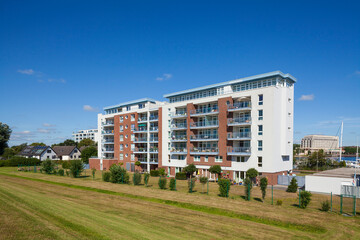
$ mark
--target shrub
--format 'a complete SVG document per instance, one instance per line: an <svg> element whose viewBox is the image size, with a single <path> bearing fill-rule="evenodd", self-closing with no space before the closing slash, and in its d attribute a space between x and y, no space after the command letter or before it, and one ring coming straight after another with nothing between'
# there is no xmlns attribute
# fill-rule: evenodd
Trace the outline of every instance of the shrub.
<svg viewBox="0 0 360 240"><path fill-rule="evenodd" d="M226 179L219 179L218 182L219 188L219 192L220 192L219 196L224 197L229 197L230 185L230 180Z"/></svg>
<svg viewBox="0 0 360 240"><path fill-rule="evenodd" d="M289 186L288 187L286 191L288 192L292 192L293 193L297 192L298 186L297 181L295 177L293 177L291 181Z"/></svg>
<svg viewBox="0 0 360 240"><path fill-rule="evenodd" d="M49 160L46 160L42 162L41 166L42 172L45 172L47 174L52 174L54 172L55 168L55 163L53 161Z"/></svg>
<svg viewBox="0 0 360 240"><path fill-rule="evenodd" d="M264 200L266 195L266 191L268 183L268 179L265 177L264 177L260 179L260 186L262 193L262 199Z"/></svg>
<svg viewBox="0 0 360 240"><path fill-rule="evenodd" d="M166 174L165 169L163 168L159 168L158 171L160 176L165 176Z"/></svg>
<svg viewBox="0 0 360 240"><path fill-rule="evenodd" d="M95 178L96 170L95 168L92 168L92 172L93 180Z"/></svg>
<svg viewBox="0 0 360 240"><path fill-rule="evenodd" d="M300 201L300 208L301 208L305 209L309 203L310 203L312 194L308 191L302 191L299 193Z"/></svg>
<svg viewBox="0 0 360 240"><path fill-rule="evenodd" d="M208 178L206 177L200 177L200 183L205 184L208 182Z"/></svg>
<svg viewBox="0 0 360 240"><path fill-rule="evenodd" d="M159 180L158 184L160 189L166 189L167 179L164 177L160 177Z"/></svg>
<svg viewBox="0 0 360 240"><path fill-rule="evenodd" d="M244 181L245 191L245 196L246 200L250 200L251 191L252 187L252 182L249 177L246 177Z"/></svg>
<svg viewBox="0 0 360 240"><path fill-rule="evenodd" d="M178 180L186 180L187 178L186 173L184 172L178 172L177 174L176 172L175 178Z"/></svg>
<svg viewBox="0 0 360 240"><path fill-rule="evenodd" d="M256 181L256 177L257 177L259 173L258 172L255 168L251 168L247 170L246 175L252 182L255 182Z"/></svg>
<svg viewBox="0 0 360 240"><path fill-rule="evenodd" d="M58 172L58 173L60 176L64 176L64 169L60 169Z"/></svg>
<svg viewBox="0 0 360 240"><path fill-rule="evenodd" d="M189 178L188 181L188 187L189 193L192 193L194 191L196 179L194 178Z"/></svg>
<svg viewBox="0 0 360 240"><path fill-rule="evenodd" d="M72 177L76 178L80 176L84 169L84 165L82 161L80 160L71 160L70 163L69 170L72 176Z"/></svg>
<svg viewBox="0 0 360 240"><path fill-rule="evenodd" d="M219 165L214 165L210 167L209 170L210 173L217 174L217 175L220 180L221 176L221 171L222 173L221 166Z"/></svg>
<svg viewBox="0 0 360 240"><path fill-rule="evenodd" d="M0 160L0 166L9 167L16 167L20 165L25 166L29 166L40 165L42 161L36 158L28 158L20 156L14 156L7 160Z"/></svg>
<svg viewBox="0 0 360 240"><path fill-rule="evenodd" d="M195 165L194 164L190 164L184 168L184 172L191 176L192 174L193 176L193 173L197 171L197 169Z"/></svg>
<svg viewBox="0 0 360 240"><path fill-rule="evenodd" d="M158 177L159 175L159 170L150 170L150 176L154 177Z"/></svg>
<svg viewBox="0 0 360 240"><path fill-rule="evenodd" d="M277 200L276 205L281 206L283 202L282 200Z"/></svg>
<svg viewBox="0 0 360 240"><path fill-rule="evenodd" d="M327 212L330 210L330 204L328 200L324 201L321 203L321 210Z"/></svg>
<svg viewBox="0 0 360 240"><path fill-rule="evenodd" d="M141 174L139 172L135 172L133 176L133 184L136 185L140 185L141 181Z"/></svg>
<svg viewBox="0 0 360 240"><path fill-rule="evenodd" d="M66 170L66 175L69 176L70 174L68 170Z"/></svg>
<svg viewBox="0 0 360 240"><path fill-rule="evenodd" d="M110 167L111 178L111 182L114 183L123 183L128 184L129 182L130 177L125 168L121 167L120 165L114 164Z"/></svg>
<svg viewBox="0 0 360 240"><path fill-rule="evenodd" d="M175 178L171 178L170 181L169 186L170 190L175 191L176 191L176 179Z"/></svg>
<svg viewBox="0 0 360 240"><path fill-rule="evenodd" d="M144 182L147 187L149 179L150 178L150 174L148 173L144 173Z"/></svg>
<svg viewBox="0 0 360 240"><path fill-rule="evenodd" d="M54 168L53 174L56 175L58 174L57 170L55 169ZM29 170L25 169L26 172Z"/></svg>
<svg viewBox="0 0 360 240"><path fill-rule="evenodd" d="M70 167L70 161L63 161L62 164L62 168L65 169L69 169Z"/></svg>
<svg viewBox="0 0 360 240"><path fill-rule="evenodd" d="M110 182L111 178L111 173L109 172L103 172L102 175L102 180L106 182Z"/></svg>

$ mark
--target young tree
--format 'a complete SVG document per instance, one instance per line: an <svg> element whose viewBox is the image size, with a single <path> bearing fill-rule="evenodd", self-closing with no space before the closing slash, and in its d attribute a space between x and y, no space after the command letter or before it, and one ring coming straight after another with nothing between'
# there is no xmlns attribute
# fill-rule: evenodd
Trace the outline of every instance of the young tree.
<svg viewBox="0 0 360 240"><path fill-rule="evenodd" d="M84 165L82 161L80 160L71 160L70 162L70 166L69 168L71 175L75 178L79 177L83 171L84 169Z"/></svg>
<svg viewBox="0 0 360 240"><path fill-rule="evenodd" d="M268 179L265 177L264 177L260 179L260 186L262 193L262 198L264 202L264 200L266 195L266 191L268 183Z"/></svg>
<svg viewBox="0 0 360 240"><path fill-rule="evenodd" d="M250 200L251 191L252 187L252 182L249 177L246 177L244 181L245 191L245 196L246 200Z"/></svg>
<svg viewBox="0 0 360 240"><path fill-rule="evenodd" d="M255 168L251 168L247 170L246 175L254 184L256 181L256 177L257 177L259 173L258 172Z"/></svg>
<svg viewBox="0 0 360 240"><path fill-rule="evenodd" d="M82 140L78 143L78 148L82 147L83 146L96 146L96 143L92 140L88 138L86 138Z"/></svg>
<svg viewBox="0 0 360 240"><path fill-rule="evenodd" d="M8 125L4 123L0 122L0 154L1 156L4 152L5 148L9 147L8 146L7 142L9 141L12 131Z"/></svg>
<svg viewBox="0 0 360 240"><path fill-rule="evenodd" d="M228 179L219 179L218 183L219 187L219 192L220 192L219 196L224 197L229 197L230 185L230 180Z"/></svg>
<svg viewBox="0 0 360 240"><path fill-rule="evenodd" d="M216 174L219 180L221 177L221 171L222 173L221 166L219 165L214 165L209 168L209 172L213 174Z"/></svg>
<svg viewBox="0 0 360 240"><path fill-rule="evenodd" d="M308 191L302 191L299 193L300 203L300 208L301 208L305 209L309 203L310 203L312 194Z"/></svg>
<svg viewBox="0 0 360 240"><path fill-rule="evenodd" d="M55 168L55 163L51 160L46 160L42 162L41 167L41 171L46 173L47 174L52 174L54 172Z"/></svg>
<svg viewBox="0 0 360 240"><path fill-rule="evenodd" d="M294 176L291 180L290 184L287 189L286 191L289 192L296 193L298 188L298 186L297 181L295 177Z"/></svg>
<svg viewBox="0 0 360 240"><path fill-rule="evenodd" d="M196 166L194 164L190 164L184 168L184 170L188 175L192 176L194 172L198 171L197 170Z"/></svg>
<svg viewBox="0 0 360 240"><path fill-rule="evenodd" d="M89 158L93 156L97 156L97 148L93 146L92 146L85 148L81 153L81 159L84 163L88 164L89 162Z"/></svg>
<svg viewBox="0 0 360 240"><path fill-rule="evenodd" d="M202 185L202 192L205 192L203 191L204 185L208 182L208 178L206 177L200 177L200 182Z"/></svg>

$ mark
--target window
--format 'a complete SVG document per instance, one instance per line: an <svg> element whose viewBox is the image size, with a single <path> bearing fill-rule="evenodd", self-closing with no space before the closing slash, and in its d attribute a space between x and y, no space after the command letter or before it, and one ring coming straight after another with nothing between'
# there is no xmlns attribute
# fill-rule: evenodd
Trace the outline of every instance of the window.
<svg viewBox="0 0 360 240"><path fill-rule="evenodd" d="M258 120L263 120L263 110L258 110Z"/></svg>
<svg viewBox="0 0 360 240"><path fill-rule="evenodd" d="M134 130L135 128L135 124L131 124L131 130Z"/></svg>
<svg viewBox="0 0 360 240"><path fill-rule="evenodd" d="M194 158L194 162L200 162L200 156L195 156Z"/></svg>
<svg viewBox="0 0 360 240"><path fill-rule="evenodd" d="M263 125L258 125L258 135L263 135Z"/></svg>
<svg viewBox="0 0 360 240"><path fill-rule="evenodd" d="M127 106L126 109L128 111L132 110L131 109L131 106Z"/></svg>
<svg viewBox="0 0 360 240"><path fill-rule="evenodd" d="M215 162L222 162L222 156L216 156L215 158Z"/></svg>
<svg viewBox="0 0 360 240"><path fill-rule="evenodd" d="M125 144L125 148L128 148L128 144Z"/></svg>
<svg viewBox="0 0 360 240"><path fill-rule="evenodd" d="M121 133L120 137L120 141L121 141L125 140L123 139L123 135Z"/></svg>
<svg viewBox="0 0 360 240"><path fill-rule="evenodd" d="M283 161L289 161L290 160L289 155L283 155L282 158Z"/></svg>
<svg viewBox="0 0 360 240"><path fill-rule="evenodd" d="M126 159L128 156L128 154L125 154Z"/></svg>
<svg viewBox="0 0 360 240"><path fill-rule="evenodd" d="M258 142L258 151L262 151L263 149L263 142L264 141L260 140Z"/></svg>
<svg viewBox="0 0 360 240"><path fill-rule="evenodd" d="M263 94L259 95L259 102L258 103L259 105L263 105L263 95L261 95Z"/></svg>
<svg viewBox="0 0 360 240"><path fill-rule="evenodd" d="M120 116L120 122L122 123L124 119L123 116Z"/></svg>
<svg viewBox="0 0 360 240"><path fill-rule="evenodd" d="M135 159L135 155L133 154L131 154L131 160L134 161Z"/></svg>
<svg viewBox="0 0 360 240"><path fill-rule="evenodd" d="M262 157L258 157L258 167L262 167Z"/></svg>
<svg viewBox="0 0 360 240"><path fill-rule="evenodd" d="M131 121L135 121L135 114L131 114Z"/></svg>
<svg viewBox="0 0 360 240"><path fill-rule="evenodd" d="M138 104L138 107L139 109L143 109L145 106L145 104L141 103L142 104Z"/></svg>
<svg viewBox="0 0 360 240"><path fill-rule="evenodd" d="M120 125L120 132L123 132L124 128L123 130L123 125Z"/></svg>
<svg viewBox="0 0 360 240"><path fill-rule="evenodd" d="M47 153L51 153L51 150L47 150Z"/></svg>
<svg viewBox="0 0 360 240"><path fill-rule="evenodd" d="M131 144L131 150L134 151L135 149L135 144Z"/></svg>
<svg viewBox="0 0 360 240"><path fill-rule="evenodd" d="M128 119L128 115L125 115L125 119Z"/></svg>
<svg viewBox="0 0 360 240"><path fill-rule="evenodd" d="M128 129L128 125L125 125L125 129Z"/></svg>
<svg viewBox="0 0 360 240"><path fill-rule="evenodd" d="M128 137L127 133L125 136L125 139L129 138Z"/></svg>
<svg viewBox="0 0 360 240"><path fill-rule="evenodd" d="M205 156L205 162L208 162L208 156Z"/></svg>
<svg viewBox="0 0 360 240"><path fill-rule="evenodd" d="M135 134L131 134L131 141L134 141L135 139Z"/></svg>
<svg viewBox="0 0 360 240"><path fill-rule="evenodd" d="M239 156L241 157L236 157L236 162L246 162L246 160L244 156Z"/></svg>
<svg viewBox="0 0 360 240"><path fill-rule="evenodd" d="M121 153L120 156L120 160L123 160L124 156L125 155Z"/></svg>
<svg viewBox="0 0 360 240"><path fill-rule="evenodd" d="M123 151L124 145L122 144L120 144L120 151Z"/></svg>

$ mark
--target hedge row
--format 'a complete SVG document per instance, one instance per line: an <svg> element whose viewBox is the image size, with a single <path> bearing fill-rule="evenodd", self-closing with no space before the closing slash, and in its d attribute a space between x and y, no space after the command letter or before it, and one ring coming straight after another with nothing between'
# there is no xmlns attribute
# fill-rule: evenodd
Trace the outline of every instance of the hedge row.
<svg viewBox="0 0 360 240"><path fill-rule="evenodd" d="M41 161L39 159L35 158L27 158L19 156L15 156L7 160L0 160L0 167L17 167L20 165L25 166L29 166L40 165Z"/></svg>

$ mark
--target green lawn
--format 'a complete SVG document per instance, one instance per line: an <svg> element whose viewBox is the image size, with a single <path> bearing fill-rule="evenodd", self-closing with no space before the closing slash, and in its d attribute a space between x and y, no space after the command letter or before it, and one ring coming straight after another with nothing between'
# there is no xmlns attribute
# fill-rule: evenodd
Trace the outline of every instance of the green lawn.
<svg viewBox="0 0 360 240"><path fill-rule="evenodd" d="M265 203L256 200L260 195L259 189L254 188L252 202L245 201L242 197L244 189L239 186L232 186L229 199L217 197L218 191L216 183L210 183L210 190L209 195L202 193L202 187L200 183L196 184L195 193L187 193L187 181L178 181L178 191L160 190L157 185L158 178L150 177L150 187L125 185L101 182L101 172L97 171L96 178L88 177L78 179L27 172L17 172L15 168L0 168L0 239L185 239L256 238L263 239L275 238L354 239L360 239L359 217L345 217L335 213L326 213L319 211L320 202L329 197L324 195L314 195L313 200L308 209L303 210L296 207L297 195L278 190L274 190L275 199L283 199L283 206L271 205L270 189ZM339 201L334 196L334 202Z"/></svg>

